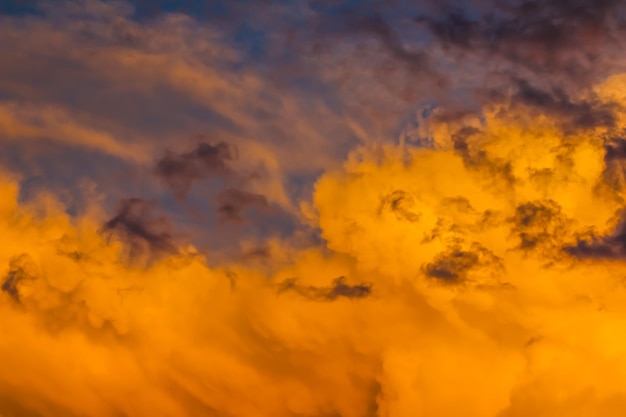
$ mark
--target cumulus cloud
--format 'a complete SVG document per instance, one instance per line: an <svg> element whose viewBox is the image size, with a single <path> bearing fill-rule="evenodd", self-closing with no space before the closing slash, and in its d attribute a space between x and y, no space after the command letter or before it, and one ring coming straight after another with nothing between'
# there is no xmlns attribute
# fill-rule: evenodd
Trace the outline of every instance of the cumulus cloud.
<svg viewBox="0 0 626 417"><path fill-rule="evenodd" d="M626 76L619 74L622 2L505 1L470 2L461 10L429 2L312 2L225 4L196 11L194 1L147 11L137 2L78 1L38 2L38 13L0 16L0 44L15 45L0 66L0 139L18 150L46 153L46 142L106 155L108 159L87 158L85 153L59 151L38 175L53 175L77 160L101 179L79 213L69 208L56 188L24 191L37 158L0 175L0 401L0 415L15 416L320 416L364 417L453 416L481 417L623 415L626 344L621 336L626 318L624 188ZM204 248L197 236L210 236L218 247ZM124 162L115 177L111 160ZM183 238L183 225L196 234ZM267 5L268 15L254 14Z"/></svg>
<svg viewBox="0 0 626 417"><path fill-rule="evenodd" d="M0 257L4 265L0 323L13 330L0 346L8 365L0 375L3 410L30 410L41 415L142 415L158 409L163 416L211 413L218 415L287 415L403 416L418 412L441 417L462 412L470 416L511 416L547 410L565 415L580 407L613 415L621 413L619 385L624 373L618 364L624 349L614 336L623 323L620 307L626 292L613 279L622 266L599 259L581 260L563 250L588 229L609 230L621 206L616 188L599 186L605 180L606 147L602 131L572 142L562 126L539 116L494 112L466 142L478 162L460 153L452 135L433 122L434 148L364 147L355 151L342 168L324 173L313 191L316 220L328 247L291 248L288 241L276 241L260 262L236 262L213 267L192 248L179 245L144 200L127 200L109 221L96 211L72 219L50 195L25 204L18 201L18 183L7 177L2 180L1 221L8 244L2 246ZM161 256L142 266L128 261L124 243L162 251ZM121 243L102 234L103 228L120 236ZM490 178L506 166L507 179ZM81 396L67 397L68 389Z"/></svg>

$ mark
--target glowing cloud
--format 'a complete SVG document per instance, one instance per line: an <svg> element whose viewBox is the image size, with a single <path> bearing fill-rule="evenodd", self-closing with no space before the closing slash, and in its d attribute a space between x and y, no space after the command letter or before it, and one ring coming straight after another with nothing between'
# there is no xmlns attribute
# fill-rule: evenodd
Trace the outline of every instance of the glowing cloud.
<svg viewBox="0 0 626 417"><path fill-rule="evenodd" d="M522 35L503 30L492 45L486 40L515 14L532 23L541 16L536 2L502 8L501 14L474 20L459 11L441 16L427 10L410 24L427 28L435 40L414 50L407 47L380 10L331 9L322 3L305 7L322 43L345 36L332 30L339 21L359 39L373 36L384 55L416 77L426 77L437 86L422 86L423 92L454 101L462 95L435 58L456 59L465 52L511 68L519 64L519 73L497 79L499 90L475 88L473 103L428 107L398 143L363 136L341 155L298 155L305 169L265 136L256 143L250 132L283 132L280 117L269 111L272 102L286 120L297 120L290 131L318 142L305 149L329 150L333 139L316 132L317 117L335 106L343 110L329 122L343 132L365 132L354 113L358 99L345 85L336 85L341 97L327 103L301 85L276 82L275 89L265 89L262 66L252 61L237 85L235 46L225 45L219 66L184 63L183 53L169 50L161 26L179 28L176 51L186 30L205 34L199 19L169 14L164 21L134 22L129 5L80 0L41 17L3 17L8 21L30 22L45 34L46 19L81 22L85 15L124 23L135 36L155 30L159 52L148 53L150 42L137 44L138 53L96 47L95 61L120 64L120 73L105 72L114 79L142 78L143 87L163 83L177 86L200 104L212 103L228 121L215 140L181 144L161 137L155 152L145 135L128 147L118 137L77 122L120 128L109 119L70 117L69 111L0 103L0 133L14 144L46 138L116 156L132 165L145 181L136 194L104 208L94 197L80 213L71 212L52 189L23 198L25 168L2 171L0 186L0 417L56 416L412 417L622 416L626 405L626 337L622 336L626 320L626 181L626 80L609 61L601 67L559 85L541 77L541 69L559 68L577 51L558 35L550 47L563 52L552 60L535 43L569 27L579 41L590 37L610 50L619 32L608 14L619 9L619 2L600 2L593 17L553 1L545 9L548 15L564 13L564 19ZM236 238L240 252L230 256L207 251L178 228L194 199L203 198L217 218L213 227L198 228L218 241ZM246 228L263 228L273 215L296 224L288 235L248 236ZM309 118L302 115L295 91L313 97ZM270 12L295 18L305 12L276 6ZM382 133L396 110L391 109L376 124ZM75 28L56 39L62 43L78 36ZM323 71L315 74L321 84L334 77ZM312 185L306 183L314 167L321 168ZM303 41L295 40L296 51L308 50ZM226 18L223 31L233 30Z"/></svg>

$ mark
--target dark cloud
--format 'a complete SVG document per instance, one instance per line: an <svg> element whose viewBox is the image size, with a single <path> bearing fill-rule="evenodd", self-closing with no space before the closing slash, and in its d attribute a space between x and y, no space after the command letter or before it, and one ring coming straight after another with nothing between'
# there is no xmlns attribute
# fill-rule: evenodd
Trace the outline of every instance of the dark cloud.
<svg viewBox="0 0 626 417"><path fill-rule="evenodd" d="M392 95L396 105L381 109L377 114L381 120L391 112L405 116L417 104L443 103L456 109L447 116L456 121L474 113L485 104L497 101L558 118L566 128L571 130L615 125L614 107L586 94L593 85L621 68L621 43L624 37L626 3L621 0L604 0L597 3L586 0L476 0L465 2L413 2L400 0L363 2L339 1L315 1L309 3L315 14L318 29L316 43L329 39L337 45L355 46L344 50L356 52L353 61L379 75L368 79L372 92L384 90ZM385 54L372 47L372 37L382 44ZM353 92L346 93L346 103ZM332 53L319 55L327 59ZM324 51L334 50L333 44ZM409 71L396 71L402 67Z"/></svg>
<svg viewBox="0 0 626 417"><path fill-rule="evenodd" d="M610 140L605 146L606 153L605 154L605 163L609 163L618 160L626 160L626 138L618 137Z"/></svg>
<svg viewBox="0 0 626 417"><path fill-rule="evenodd" d="M107 234L114 235L122 240L129 248L131 257L144 253L159 255L177 252L176 245L170 230L170 221L164 216L157 216L153 215L154 203L137 198L121 200L116 215L104 224L101 231Z"/></svg>
<svg viewBox="0 0 626 417"><path fill-rule="evenodd" d="M575 257L583 259L625 260L626 260L626 211L623 211L619 222L613 233L607 236L599 236L591 231L587 236L580 237L575 244L564 247L565 252Z"/></svg>
<svg viewBox="0 0 626 417"><path fill-rule="evenodd" d="M466 280L468 272L479 264L479 257L476 253L460 250L453 250L447 253L440 254L433 262L426 265L425 270L427 276L449 283L460 283Z"/></svg>
<svg viewBox="0 0 626 417"><path fill-rule="evenodd" d="M6 293L18 303L20 300L20 286L26 281L36 279L37 274L36 265L28 254L23 254L10 259L9 271L2 282L1 290Z"/></svg>
<svg viewBox="0 0 626 417"><path fill-rule="evenodd" d="M394 212L398 218L412 222L418 221L420 216L410 210L416 205L411 195L401 190L396 190L382 198L378 211L378 215L382 215L387 210Z"/></svg>
<svg viewBox="0 0 626 417"><path fill-rule="evenodd" d="M527 80L516 79L517 92L512 96L511 102L514 106L521 105L537 110L542 113L547 113L559 119L563 122L565 128L571 128L575 130L602 126L607 127L614 127L616 121L614 113L615 105L601 102L597 99L574 101L560 88L554 88L550 93L531 85Z"/></svg>
<svg viewBox="0 0 626 417"><path fill-rule="evenodd" d="M243 212L247 209L253 207L260 208L264 208L268 207L268 200L262 195L256 194L241 190L232 188L221 190L216 198L217 210L221 222L239 223L239 224L244 222Z"/></svg>
<svg viewBox="0 0 626 417"><path fill-rule="evenodd" d="M349 25L350 29L370 34L376 37L380 42L391 54L391 55L407 65L413 70L423 72L429 71L430 67L429 56L424 52L419 50L415 51L407 50L403 45L401 40L393 28L382 16L374 14L370 15L362 15L345 12L340 15Z"/></svg>
<svg viewBox="0 0 626 417"><path fill-rule="evenodd" d="M231 170L228 163L235 158L235 153L233 148L224 142L220 142L216 144L202 143L198 144L195 148L187 152L177 154L168 150L164 157L157 162L155 170L156 175L166 184L170 187L179 198L183 198L186 194L194 181L210 177L223 177L231 174Z"/></svg>
<svg viewBox="0 0 626 417"><path fill-rule="evenodd" d="M478 8L473 8L473 15L460 8L449 9L440 16L423 15L416 18L446 49L480 54L491 61L501 59L537 74L567 77L571 79L583 80L594 74L593 69L601 60L604 47L617 45L618 32L622 30L619 23L623 20L624 2L620 0L603 0L599 1L577 0L492 0L484 3L483 12L477 14Z"/></svg>
<svg viewBox="0 0 626 417"><path fill-rule="evenodd" d="M537 201L529 202L520 205L516 208L515 213L509 220L512 225L512 232L519 242L518 248L527 251L541 248L545 250L555 247L562 239L568 228L568 223L562 214L560 206L552 200Z"/></svg>
<svg viewBox="0 0 626 417"><path fill-rule="evenodd" d="M606 150L604 159L605 165L603 174L604 180L604 185L611 187L616 190L623 190L626 186L626 139L622 137L615 137L608 140L605 145L605 150Z"/></svg>
<svg viewBox="0 0 626 417"><path fill-rule="evenodd" d="M575 245L569 245L564 248L565 252L575 257L583 259L608 259L608 260L624 258L626 254L624 240L620 240L620 238L608 237L602 237L592 236L592 237L579 240ZM622 234L621 239L626 238Z"/></svg>
<svg viewBox="0 0 626 417"><path fill-rule="evenodd" d="M454 46L467 49L472 48L476 40L480 35L480 27L479 22L469 19L461 9L451 10L443 19L438 19L428 16L420 16L415 19L417 23L424 23L429 30L442 42L445 47Z"/></svg>
<svg viewBox="0 0 626 417"><path fill-rule="evenodd" d="M352 285L346 283L346 278L342 276L334 279L331 286L327 287L322 287L310 286L299 284L297 278L291 278L284 281L278 285L278 293L289 291L294 292L301 296L314 301L332 301L341 298L359 299L364 298L370 295L372 291L372 285L368 283L364 283Z"/></svg>
<svg viewBox="0 0 626 417"><path fill-rule="evenodd" d="M374 2L374 4L345 2L338 6L332 7L322 7L314 8L317 12L317 37L316 42L320 42L329 37L332 39L336 37L346 39L362 41L368 38L376 39L391 60L384 60L383 68L390 69L391 64L398 64L407 70L410 74L424 76L432 81L434 85L441 87L448 83L444 73L437 70L430 53L419 47L408 47L406 40L401 36L402 32L397 30L397 23L385 16L384 9L393 10L388 7L384 8L382 2Z"/></svg>
<svg viewBox="0 0 626 417"><path fill-rule="evenodd" d="M481 172L486 180L490 182L492 187L500 189L509 189L517 181L513 171L512 162L504 158L499 158L488 154L482 147L479 139L482 132L480 129L470 126L466 126L457 130L452 136L454 151L463 158L463 162L468 168Z"/></svg>
<svg viewBox="0 0 626 417"><path fill-rule="evenodd" d="M434 258L432 262L428 263L423 266L423 271L425 275L446 284L463 284L469 281L471 278L470 274L481 269L485 270L487 274L492 274L498 272L502 269L501 260L489 250L477 244L472 244L469 249L463 249L458 245L450 247L447 251L441 253Z"/></svg>
<svg viewBox="0 0 626 417"><path fill-rule="evenodd" d="M454 146L454 150L460 155L461 155L466 162L470 160L470 148L468 142L469 138L481 132L478 128L470 126L465 126L460 129L453 134L452 138Z"/></svg>
<svg viewBox="0 0 626 417"><path fill-rule="evenodd" d="M268 246L258 246L244 252L243 255L246 258L269 258L271 255L271 248Z"/></svg>

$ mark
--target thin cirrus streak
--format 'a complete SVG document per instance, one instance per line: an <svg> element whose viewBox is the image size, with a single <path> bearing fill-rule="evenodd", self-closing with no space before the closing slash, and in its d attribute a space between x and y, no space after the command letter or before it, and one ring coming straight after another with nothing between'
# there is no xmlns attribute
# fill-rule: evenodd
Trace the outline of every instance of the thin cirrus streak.
<svg viewBox="0 0 626 417"><path fill-rule="evenodd" d="M415 417L622 416L625 408L626 242L626 73L621 55L626 25L622 1L472 1L462 8L436 2L382 1L211 2L150 5L141 1L64 0L17 3L0 7L0 44L8 56L0 64L0 417L270 416Z"/></svg>

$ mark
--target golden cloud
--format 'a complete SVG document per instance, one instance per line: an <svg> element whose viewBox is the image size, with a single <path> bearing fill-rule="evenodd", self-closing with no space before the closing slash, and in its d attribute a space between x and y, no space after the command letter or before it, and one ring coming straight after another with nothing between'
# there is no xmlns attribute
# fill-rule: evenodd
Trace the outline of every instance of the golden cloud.
<svg viewBox="0 0 626 417"><path fill-rule="evenodd" d="M582 127L571 133L555 115L534 115L504 107L485 109L485 121L432 122L433 148L364 147L353 152L342 168L326 172L317 183L308 216L320 230L327 246L296 250L277 240L267 261L212 265L191 246L182 246L146 264L127 262L124 235L107 236L102 233L103 214L95 207L79 218L69 216L54 196L43 194L30 203L18 202L19 182L7 174L0 183L0 263L3 277L0 298L0 411L7 416L177 416L200 415L233 416L455 416L480 417L622 415L626 403L623 328L626 321L622 221L623 189L613 179L620 171L606 159L607 148L625 126L623 113L616 107L616 124L613 128ZM618 92L626 77L615 77L598 89L600 100L626 102Z"/></svg>

